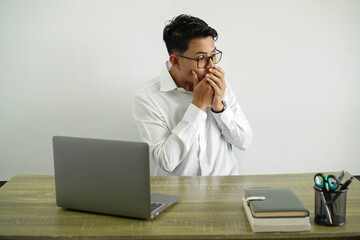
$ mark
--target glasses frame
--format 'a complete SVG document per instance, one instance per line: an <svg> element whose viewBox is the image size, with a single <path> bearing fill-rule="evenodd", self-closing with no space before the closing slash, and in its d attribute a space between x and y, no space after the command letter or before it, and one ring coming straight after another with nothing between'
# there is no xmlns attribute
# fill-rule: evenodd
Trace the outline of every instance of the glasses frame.
<svg viewBox="0 0 360 240"><path fill-rule="evenodd" d="M175 55L181 57L185 59L197 61L197 66L199 69L203 69L207 67L210 61L210 58L214 63L213 59L216 54L220 53L220 57L218 61L215 63L213 64L215 64L219 63L222 57L222 51L221 51L217 49L215 50L216 52L210 56L206 57L206 65L203 67L199 67L199 61L203 59L193 58L188 57L178 54L174 53L170 53L170 55Z"/></svg>

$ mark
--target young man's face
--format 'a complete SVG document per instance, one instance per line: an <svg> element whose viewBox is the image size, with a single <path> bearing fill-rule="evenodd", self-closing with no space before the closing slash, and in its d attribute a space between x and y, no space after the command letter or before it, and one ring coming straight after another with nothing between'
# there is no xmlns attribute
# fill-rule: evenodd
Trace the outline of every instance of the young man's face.
<svg viewBox="0 0 360 240"><path fill-rule="evenodd" d="M203 38L197 38L190 40L188 49L181 55L187 57L197 59L202 56L204 57L208 57L212 55L216 49L213 38L210 36ZM181 74L188 83L193 81L192 71L196 72L200 81L204 78L209 68L213 68L215 66L211 59L209 60L209 64L203 69L198 68L197 61L182 58L179 59L181 67Z"/></svg>

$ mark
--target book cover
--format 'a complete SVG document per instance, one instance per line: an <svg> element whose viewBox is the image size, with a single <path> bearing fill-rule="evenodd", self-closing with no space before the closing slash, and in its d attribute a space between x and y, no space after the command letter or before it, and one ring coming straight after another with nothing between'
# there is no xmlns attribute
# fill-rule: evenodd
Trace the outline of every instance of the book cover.
<svg viewBox="0 0 360 240"><path fill-rule="evenodd" d="M243 197L242 202L243 207L248 219L251 228L253 232L290 232L307 231L311 230L311 225L308 217L294 217L260 218L254 218L249 207L246 202L247 201Z"/></svg>
<svg viewBox="0 0 360 240"><path fill-rule="evenodd" d="M291 188L249 188L245 190L245 197L253 197L264 196L266 200L250 201L249 203L249 207L254 217L300 217L309 216L309 212L302 202Z"/></svg>

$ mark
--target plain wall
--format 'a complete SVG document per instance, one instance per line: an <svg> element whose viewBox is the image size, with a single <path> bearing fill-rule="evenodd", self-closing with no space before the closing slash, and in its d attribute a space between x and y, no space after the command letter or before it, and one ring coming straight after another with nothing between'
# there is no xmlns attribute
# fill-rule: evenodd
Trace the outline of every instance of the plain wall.
<svg viewBox="0 0 360 240"><path fill-rule="evenodd" d="M182 13L192 14L203 19L220 33L216 47L223 51L223 58L219 64L226 71L226 80L232 87L253 129L253 144L247 152L236 151L241 174L257 174L340 171L344 169L354 174L360 173L360 0L306 0L302 1L284 0L243 1L187 0L180 1L166 0L151 1L145 0L112 1L106 0L0 0L0 180L7 180L16 174L53 174L52 136L57 135L141 141L131 115L132 96L138 87L158 74L168 56L161 36L166 21Z"/></svg>

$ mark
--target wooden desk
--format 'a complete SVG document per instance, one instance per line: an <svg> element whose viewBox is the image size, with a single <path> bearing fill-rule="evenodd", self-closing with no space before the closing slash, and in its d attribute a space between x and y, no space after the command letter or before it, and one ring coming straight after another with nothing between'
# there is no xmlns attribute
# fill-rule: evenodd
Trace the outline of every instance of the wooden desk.
<svg viewBox="0 0 360 240"><path fill-rule="evenodd" d="M274 238L320 238L325 237L334 239L341 237L360 239L360 183L355 178L348 191L346 225L338 227L325 227L314 224L314 206L313 173L306 174L272 175L213 177L152 177L152 192L180 195L180 200L174 205L153 220L149 221L131 219L64 210L55 205L54 177L41 175L17 175L0 189L0 239L44 239L48 238L67 239L71 236L77 239L206 239L250 239L261 238L265 239ZM240 201L246 187L292 187L311 212L311 217L312 230L308 232L290 233L252 233ZM351 177L347 172L345 180Z"/></svg>

